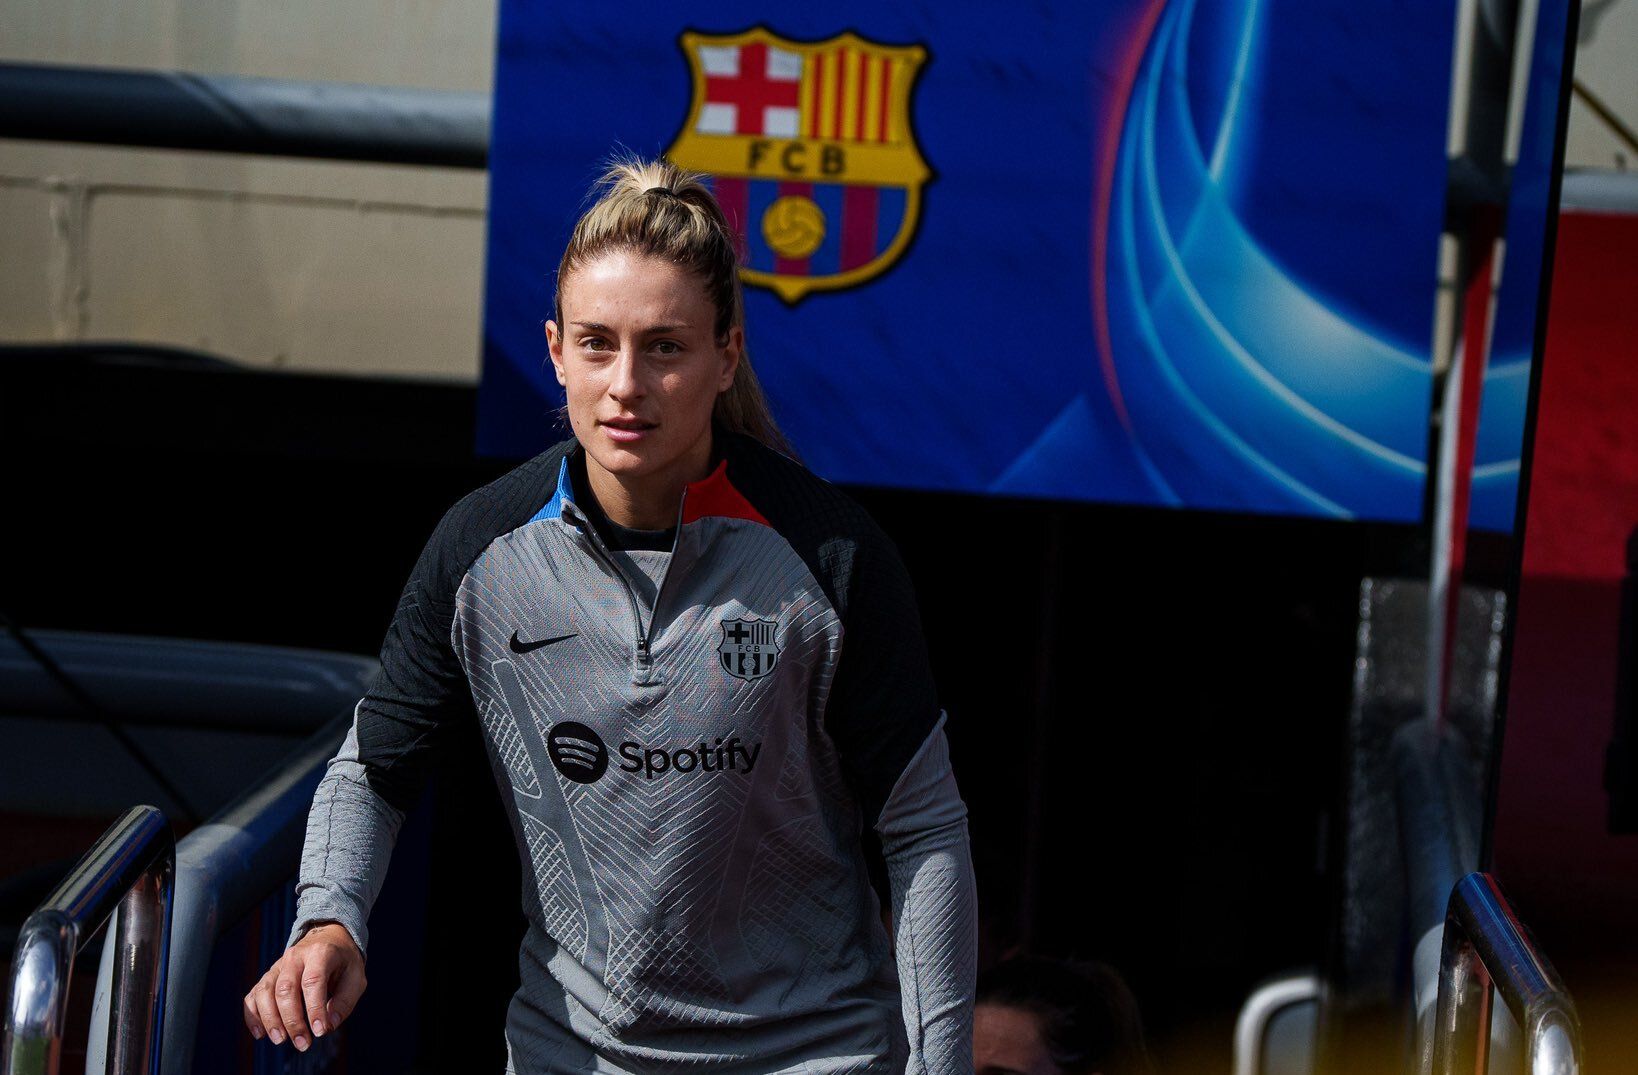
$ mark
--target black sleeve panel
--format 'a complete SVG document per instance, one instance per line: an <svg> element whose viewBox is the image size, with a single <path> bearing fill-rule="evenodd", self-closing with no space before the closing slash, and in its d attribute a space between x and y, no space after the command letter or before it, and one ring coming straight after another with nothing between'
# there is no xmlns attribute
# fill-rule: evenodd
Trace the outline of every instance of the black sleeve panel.
<svg viewBox="0 0 1638 1075"><path fill-rule="evenodd" d="M553 495L562 459L575 442L571 440L558 445L463 498L444 515L423 550L407 582L382 645L379 672L359 703L355 720L359 757L370 787L397 810L406 811L414 805L429 770L433 751L441 740L440 732L472 713L471 693L451 641L456 590L471 565L495 538L525 524Z"/></svg>
<svg viewBox="0 0 1638 1075"><path fill-rule="evenodd" d="M728 442L729 478L807 563L843 620L843 649L826 708L825 727L835 744L866 823L874 826L893 788L940 718L937 696L910 577L892 541L856 502L800 465L747 437L719 432Z"/></svg>

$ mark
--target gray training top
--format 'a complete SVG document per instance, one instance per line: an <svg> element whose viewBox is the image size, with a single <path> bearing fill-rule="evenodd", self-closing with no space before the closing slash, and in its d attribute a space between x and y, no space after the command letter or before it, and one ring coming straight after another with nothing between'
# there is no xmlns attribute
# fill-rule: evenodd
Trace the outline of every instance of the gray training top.
<svg viewBox="0 0 1638 1075"><path fill-rule="evenodd" d="M670 552L612 550L586 506L583 449L567 440L460 501L441 521L411 575L383 645L380 673L356 708L354 725L314 796L299 878L295 939L317 920L339 921L361 946L399 825L416 798L443 731L477 716L524 864L523 904L528 923L506 1029L512 1071L523 1073L970 1073L976 921L965 809L955 786L912 590L893 545L855 503L799 465L749 438L716 430L714 473L686 487ZM880 833L893 903L894 939L886 937L859 843L865 822Z"/></svg>

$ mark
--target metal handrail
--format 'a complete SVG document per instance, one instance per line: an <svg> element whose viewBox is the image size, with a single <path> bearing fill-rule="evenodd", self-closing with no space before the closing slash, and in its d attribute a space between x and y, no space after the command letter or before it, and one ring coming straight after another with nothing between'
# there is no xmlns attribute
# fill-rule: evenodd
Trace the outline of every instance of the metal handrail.
<svg viewBox="0 0 1638 1075"><path fill-rule="evenodd" d="M1244 1004L1237 1019L1233 1039L1233 1075L1263 1075L1266 1065L1266 1047L1269 1029L1276 1017L1294 1007L1306 1004L1317 1005L1323 996L1324 985L1316 974L1303 972L1269 981L1254 991Z"/></svg>
<svg viewBox="0 0 1638 1075"><path fill-rule="evenodd" d="M1432 1067L1438 1075L1468 1075L1485 1070L1492 984L1518 1023L1526 1038L1527 1071L1532 1075L1578 1075L1581 1070L1580 1028L1573 1003L1552 965L1542 955L1491 875L1475 871L1457 883L1449 898L1441 961Z"/></svg>
<svg viewBox="0 0 1638 1075"><path fill-rule="evenodd" d="M208 970L218 936L260 905L268 895L287 884L297 868L313 793L353 720L350 710L329 722L255 785L180 842L176 855L176 926L168 956L169 988L161 1023L165 1049L162 1075L185 1075L193 1069L194 1051ZM118 1026L112 1015L105 1024L96 1016L117 992L117 971L105 954L99 978L87 1054L87 1071L93 1070L115 1051L109 1026Z"/></svg>
<svg viewBox="0 0 1638 1075"><path fill-rule="evenodd" d="M59 1068L67 998L75 955L118 907L120 912L112 947L115 960L111 1022L115 1029L107 1071L116 1075L157 1074L160 1061L159 1018L163 1010L175 864L175 842L164 813L151 806L132 807L100 837L22 927L14 959L0 1070L6 1075L55 1075Z"/></svg>
<svg viewBox="0 0 1638 1075"><path fill-rule="evenodd" d="M383 86L56 65L0 63L0 137L485 169L490 136L490 94Z"/></svg>
<svg viewBox="0 0 1638 1075"><path fill-rule="evenodd" d="M1450 894L1462 877L1479 865L1478 834L1483 797L1473 775L1469 749L1455 727L1418 719L1402 726L1393 736L1389 752L1394 766L1395 800L1405 872L1405 924L1414 940L1411 999L1414 1022L1413 1072L1426 1075L1431 1071L1437 990L1440 978L1440 957Z"/></svg>

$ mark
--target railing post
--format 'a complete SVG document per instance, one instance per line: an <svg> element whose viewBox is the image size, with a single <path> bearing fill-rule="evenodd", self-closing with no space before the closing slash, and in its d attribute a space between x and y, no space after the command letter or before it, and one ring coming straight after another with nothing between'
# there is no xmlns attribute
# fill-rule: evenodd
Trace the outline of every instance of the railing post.
<svg viewBox="0 0 1638 1075"><path fill-rule="evenodd" d="M130 809L99 838L23 926L13 964L11 996L6 1015L0 1070L5 1075L55 1075L59 1068L64 1019L74 960L81 946L105 922L118 904L124 907L115 937L115 1016L121 1047L108 1070L123 1075L159 1071L159 1019L163 1003L174 869L174 839L164 815L151 805Z"/></svg>
<svg viewBox="0 0 1638 1075"><path fill-rule="evenodd" d="M1572 1000L1554 970L1537 948L1492 877L1477 871L1459 881L1450 895L1441 961L1433 1058L1434 1075L1483 1075L1490 1034L1491 988L1499 994L1525 1034L1529 1075L1579 1075L1581 1069L1579 1026Z"/></svg>
<svg viewBox="0 0 1638 1075"><path fill-rule="evenodd" d="M145 873L120 902L115 940L117 967L110 1019L111 1037L107 1075L140 1075L159 1072L166 977L174 883L174 857L166 856Z"/></svg>
<svg viewBox="0 0 1638 1075"><path fill-rule="evenodd" d="M77 946L72 924L66 916L55 912L37 912L27 920L20 934L13 963L12 984L4 1046L5 1075L27 1075L34 1072L56 1073L59 1067L68 982Z"/></svg>

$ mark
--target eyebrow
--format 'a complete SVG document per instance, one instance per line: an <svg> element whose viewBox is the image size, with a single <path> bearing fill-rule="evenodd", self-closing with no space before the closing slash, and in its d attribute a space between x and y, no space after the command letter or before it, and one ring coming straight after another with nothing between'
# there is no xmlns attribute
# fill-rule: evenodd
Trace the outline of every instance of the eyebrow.
<svg viewBox="0 0 1638 1075"><path fill-rule="evenodd" d="M687 324L679 323L677 324L666 324L651 326L642 330L642 332L653 334L674 332L690 328ZM591 330L607 332L611 331L608 325L598 322L570 321L571 325Z"/></svg>

